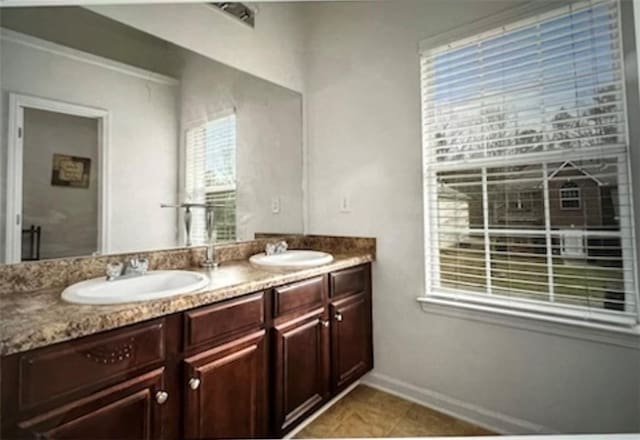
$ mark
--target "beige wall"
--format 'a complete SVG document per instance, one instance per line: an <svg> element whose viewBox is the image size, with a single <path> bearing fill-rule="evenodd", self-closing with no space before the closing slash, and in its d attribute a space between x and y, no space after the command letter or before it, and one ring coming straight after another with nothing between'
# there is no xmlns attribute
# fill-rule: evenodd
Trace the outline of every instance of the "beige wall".
<svg viewBox="0 0 640 440"><path fill-rule="evenodd" d="M98 194L97 170L98 150L98 120L32 109L24 109L24 120L23 161L25 165L23 172L23 229L33 225L42 227L41 238L41 259L83 255L89 255L97 250ZM89 188L81 188L54 186L51 181L53 154L63 154L91 159Z"/></svg>
<svg viewBox="0 0 640 440"><path fill-rule="evenodd" d="M418 42L514 6L512 1L434 0L433 1L321 2L310 5L307 12L309 33L305 100L308 131L309 232L376 236L378 257L373 270L373 290L375 370L368 380L442 409L504 432L640 432L640 343L638 337L581 328L452 307L427 305L423 311L415 299L425 294L423 231L420 76ZM351 197L352 213L340 213L340 198L347 193Z"/></svg>

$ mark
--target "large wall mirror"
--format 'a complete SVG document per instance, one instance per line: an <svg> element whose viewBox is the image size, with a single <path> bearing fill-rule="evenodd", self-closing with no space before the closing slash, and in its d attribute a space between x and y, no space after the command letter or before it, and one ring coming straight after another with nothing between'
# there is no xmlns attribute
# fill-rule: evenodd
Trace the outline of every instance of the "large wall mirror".
<svg viewBox="0 0 640 440"><path fill-rule="evenodd" d="M208 240L207 209L213 213L214 239L218 242L253 239L255 232L302 233L302 95L79 7L35 7L0 9L2 115L0 187L0 261L6 263L85 255L114 253L206 244ZM189 218L189 231L183 226Z"/></svg>

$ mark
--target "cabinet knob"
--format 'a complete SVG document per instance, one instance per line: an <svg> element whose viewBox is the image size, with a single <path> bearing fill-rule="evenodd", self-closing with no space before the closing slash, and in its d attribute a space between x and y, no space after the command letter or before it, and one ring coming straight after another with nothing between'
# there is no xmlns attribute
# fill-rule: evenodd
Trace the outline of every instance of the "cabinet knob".
<svg viewBox="0 0 640 440"><path fill-rule="evenodd" d="M198 378L191 378L188 383L189 387L193 390L194 390L198 389L201 383L201 380Z"/></svg>
<svg viewBox="0 0 640 440"><path fill-rule="evenodd" d="M156 402L161 405L165 403L168 399L169 395L166 391L157 391L155 395Z"/></svg>
<svg viewBox="0 0 640 440"><path fill-rule="evenodd" d="M335 320L339 322L342 322L343 320L343 316L340 312L336 312L334 316Z"/></svg>
<svg viewBox="0 0 640 440"><path fill-rule="evenodd" d="M321 320L321 323L323 327L329 327L330 323L330 321L328 320Z"/></svg>

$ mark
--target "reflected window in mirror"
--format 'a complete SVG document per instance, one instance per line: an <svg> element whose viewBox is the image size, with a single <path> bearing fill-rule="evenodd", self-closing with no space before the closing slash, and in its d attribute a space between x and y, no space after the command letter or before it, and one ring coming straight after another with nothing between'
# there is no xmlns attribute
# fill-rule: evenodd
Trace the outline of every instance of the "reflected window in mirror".
<svg viewBox="0 0 640 440"><path fill-rule="evenodd" d="M186 150L185 161L185 192L188 200L193 203L206 203L214 206L215 240L219 242L236 241L236 116L234 111L230 111L203 123L191 127L186 130L185 143ZM197 245L207 243L207 237L204 210L199 209L193 212L193 220L191 233L192 243Z"/></svg>

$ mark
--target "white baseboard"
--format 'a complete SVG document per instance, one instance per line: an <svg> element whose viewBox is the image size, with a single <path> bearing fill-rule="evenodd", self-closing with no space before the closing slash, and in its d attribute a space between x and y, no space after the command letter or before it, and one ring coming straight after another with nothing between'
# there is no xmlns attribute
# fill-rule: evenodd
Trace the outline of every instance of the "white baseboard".
<svg viewBox="0 0 640 440"><path fill-rule="evenodd" d="M358 380L341 392L335 397L324 405L298 425L298 426L282 438L285 439L291 439L294 437L307 426L320 416L338 401L342 399L345 395L352 391L355 387L359 385L362 381Z"/></svg>
<svg viewBox="0 0 640 440"><path fill-rule="evenodd" d="M498 433L514 435L521 434L556 434L557 432L544 426L496 412L476 405L465 402L438 392L419 387L393 378L383 374L372 372L367 375L361 380L362 384L373 387L405 399L434 409L438 411Z"/></svg>

